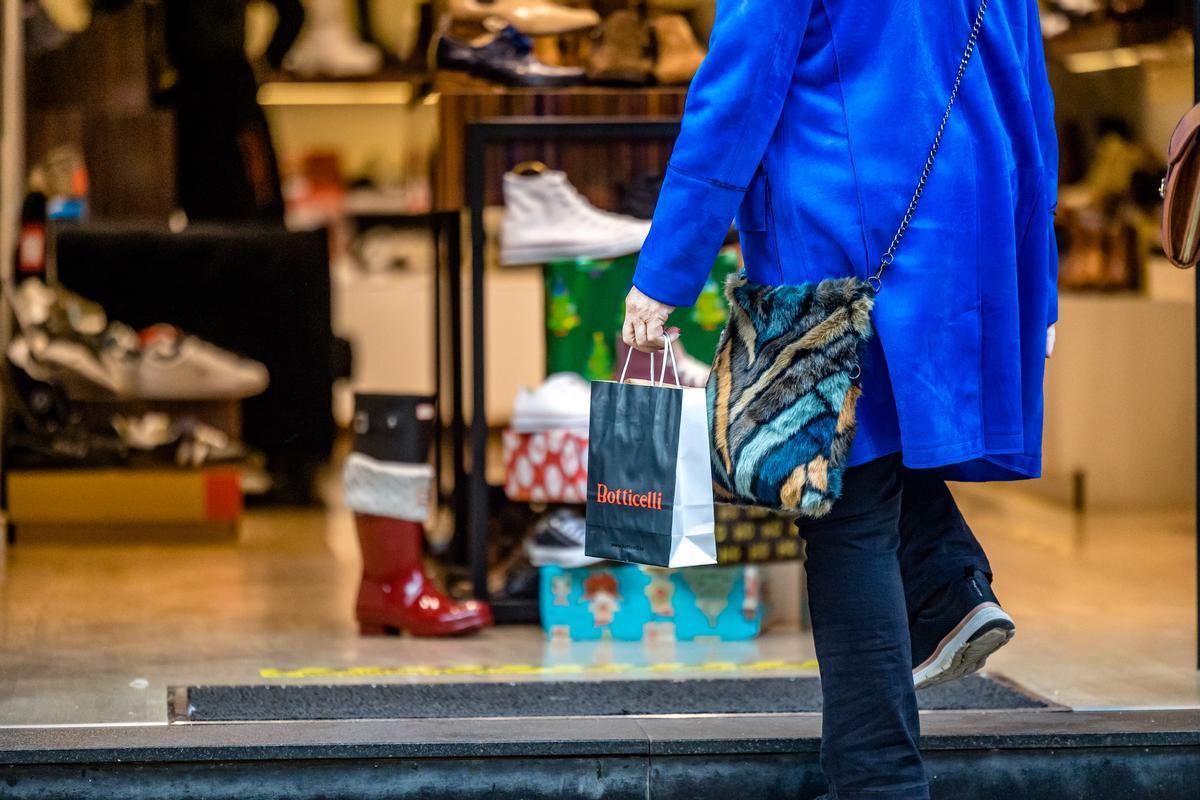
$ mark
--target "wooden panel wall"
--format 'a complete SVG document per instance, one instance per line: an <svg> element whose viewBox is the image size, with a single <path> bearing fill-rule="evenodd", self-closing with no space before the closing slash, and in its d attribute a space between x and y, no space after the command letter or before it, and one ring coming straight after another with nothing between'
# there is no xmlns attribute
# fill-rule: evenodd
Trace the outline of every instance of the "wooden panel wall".
<svg viewBox="0 0 1200 800"><path fill-rule="evenodd" d="M485 119L524 116L565 116L641 118L677 118L682 114L687 87L617 88L586 86L555 90L512 89L453 74L444 74L438 77L440 136L441 140L434 173L434 203L439 210L453 210L463 207L465 129L468 122ZM573 184L598 205L609 209L615 205L615 187L621 182L637 174L662 174L672 145L670 141L615 143L587 142L551 143L535 142L493 148L487 155L489 182L489 204L501 204L500 178L505 171L525 160L538 160L566 172Z"/></svg>

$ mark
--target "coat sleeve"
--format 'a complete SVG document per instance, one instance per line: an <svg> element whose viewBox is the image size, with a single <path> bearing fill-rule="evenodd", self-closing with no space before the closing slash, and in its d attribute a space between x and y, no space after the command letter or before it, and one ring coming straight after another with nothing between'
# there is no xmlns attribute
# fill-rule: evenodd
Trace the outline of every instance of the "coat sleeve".
<svg viewBox="0 0 1200 800"><path fill-rule="evenodd" d="M1047 210L1052 217L1057 207L1059 172L1059 149L1055 119L1055 104L1047 69L1038 8L1036 2L1030 2L1030 32L1028 70L1029 92L1038 128L1037 133L1042 156L1043 170L1043 185ZM1047 326L1056 324L1058 317L1058 252L1053 220L1048 224L1049 234L1048 251Z"/></svg>
<svg viewBox="0 0 1200 800"><path fill-rule="evenodd" d="M633 284L649 297L674 306L692 305L700 293L735 214L778 124L797 62L813 0L717 0L717 14L706 57L689 90L680 133L671 156L649 234L639 258Z"/></svg>

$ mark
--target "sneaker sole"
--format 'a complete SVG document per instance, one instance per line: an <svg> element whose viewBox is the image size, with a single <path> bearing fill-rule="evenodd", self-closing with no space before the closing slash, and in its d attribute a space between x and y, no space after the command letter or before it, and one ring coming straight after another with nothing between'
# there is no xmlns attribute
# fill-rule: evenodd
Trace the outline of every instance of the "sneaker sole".
<svg viewBox="0 0 1200 800"><path fill-rule="evenodd" d="M530 541L525 549L530 562L537 566L558 566L564 568L576 568L590 566L604 562L604 560L583 555L582 550L574 552L566 552L561 548L544 548L534 545Z"/></svg>
<svg viewBox="0 0 1200 800"><path fill-rule="evenodd" d="M587 246L559 247L551 246L539 247L535 246L509 249L501 248L501 264L507 266L533 264L542 264L553 261L584 259L598 260L613 259L639 252L644 243L645 237L637 239L616 240L609 243Z"/></svg>
<svg viewBox="0 0 1200 800"><path fill-rule="evenodd" d="M1009 641L1015 634L1015 625L1010 616L994 603L984 603L977 607L940 642L933 655L913 671L915 688L920 689L964 677L982 669L988 657Z"/></svg>

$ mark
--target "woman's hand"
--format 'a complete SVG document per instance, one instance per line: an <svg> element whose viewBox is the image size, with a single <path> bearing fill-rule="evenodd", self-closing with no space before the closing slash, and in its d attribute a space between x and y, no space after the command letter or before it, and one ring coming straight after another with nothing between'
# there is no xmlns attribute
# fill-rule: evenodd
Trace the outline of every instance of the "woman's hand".
<svg viewBox="0 0 1200 800"><path fill-rule="evenodd" d="M678 331L665 334L665 324L674 307L659 302L649 297L634 286L627 296L625 316L622 330L623 340L626 344L640 351L650 353L662 350L665 345L665 335L671 335L672 340L678 336Z"/></svg>

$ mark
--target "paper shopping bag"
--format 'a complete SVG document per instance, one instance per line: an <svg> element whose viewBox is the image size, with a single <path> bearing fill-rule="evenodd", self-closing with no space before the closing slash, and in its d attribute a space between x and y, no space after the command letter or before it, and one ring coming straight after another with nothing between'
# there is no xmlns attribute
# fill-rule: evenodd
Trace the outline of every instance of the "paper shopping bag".
<svg viewBox="0 0 1200 800"><path fill-rule="evenodd" d="M681 567L716 564L714 508L708 439L707 407L704 389L594 381L591 396L585 552L588 556L662 567Z"/></svg>

